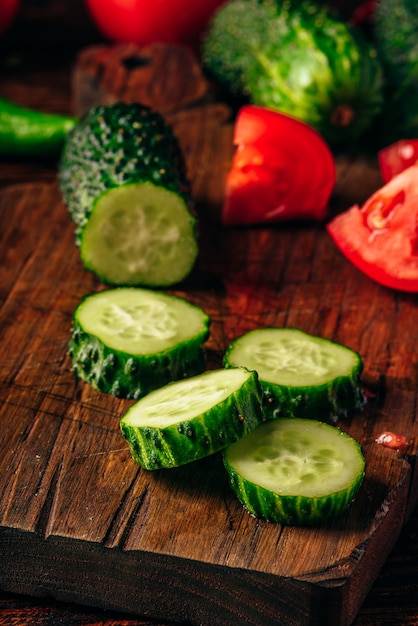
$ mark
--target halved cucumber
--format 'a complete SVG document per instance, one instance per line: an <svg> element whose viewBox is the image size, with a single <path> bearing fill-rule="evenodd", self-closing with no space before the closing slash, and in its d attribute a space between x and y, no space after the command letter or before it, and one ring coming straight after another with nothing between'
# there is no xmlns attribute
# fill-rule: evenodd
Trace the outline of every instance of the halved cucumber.
<svg viewBox="0 0 418 626"><path fill-rule="evenodd" d="M120 424L122 433L129 445L133 459L140 465L149 470L179 466L200 459L225 448L253 430L263 419L261 404L261 393L256 372L250 372L244 368L210 370L186 380L174 382L152 392L133 405L122 418Z"/></svg>
<svg viewBox="0 0 418 626"><path fill-rule="evenodd" d="M225 367L243 366L257 371L263 391L263 401L266 417L294 416L333 422L352 411L361 409L365 401L360 379L363 367L362 361L358 353L347 347L323 338L311 335L295 328L265 328L251 331L232 342L223 358Z"/></svg>
<svg viewBox="0 0 418 626"><path fill-rule="evenodd" d="M355 440L335 426L315 420L292 418L279 418L260 425L251 433L225 450L223 454L225 466L230 478L231 487L244 507L254 516L284 525L312 526L341 515L351 503L363 481L365 462L360 446Z"/></svg>
<svg viewBox="0 0 418 626"><path fill-rule="evenodd" d="M209 334L210 318L201 308L179 297L141 288L121 287L86 296L76 308L73 319L72 336L69 342L69 352L75 374L98 390L110 393L116 396L137 399L150 391L171 381L201 373L207 364L203 345Z"/></svg>
<svg viewBox="0 0 418 626"><path fill-rule="evenodd" d="M58 178L64 202L75 225L76 244L80 246L81 258L86 268L92 271L105 283L123 286L165 287L182 281L192 269L198 253L197 232L197 219L183 155L180 145L170 126L158 112L138 102L117 102L92 107L67 136L58 168Z"/></svg>
<svg viewBox="0 0 418 626"><path fill-rule="evenodd" d="M149 182L139 182L110 189L97 198L88 221L80 235L80 253L84 266L100 277L103 282L117 285L168 286L182 281L190 272L195 262L198 252L198 248L195 231L197 221L185 201L179 194Z"/></svg>

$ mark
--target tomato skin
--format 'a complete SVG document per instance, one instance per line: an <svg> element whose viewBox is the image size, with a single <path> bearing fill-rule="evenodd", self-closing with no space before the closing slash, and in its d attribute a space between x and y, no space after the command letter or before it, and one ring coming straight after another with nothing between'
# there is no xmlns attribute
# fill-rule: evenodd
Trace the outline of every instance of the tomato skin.
<svg viewBox="0 0 418 626"><path fill-rule="evenodd" d="M239 110L235 124L233 142L236 148L226 180L225 197L222 213L222 222L226 225L242 225L300 219L322 221L328 214L328 203L336 182L336 170L333 156L328 146L319 134L307 124L289 116L260 106L246 105Z"/></svg>
<svg viewBox="0 0 418 626"><path fill-rule="evenodd" d="M2 34L8 29L12 22L19 8L20 4L20 0L0 0L0 34Z"/></svg>
<svg viewBox="0 0 418 626"><path fill-rule="evenodd" d="M164 43L180 43L196 45L200 35L206 27L213 13L225 0L197 0L193 2L189 0L128 0L85 0L88 11L98 29L110 40L120 43L133 43L139 45L148 45L155 42Z"/></svg>
<svg viewBox="0 0 418 626"><path fill-rule="evenodd" d="M402 139L382 149L378 153L378 158L381 175L384 183L388 182L395 176L414 164L418 162L418 139Z"/></svg>
<svg viewBox="0 0 418 626"><path fill-rule="evenodd" d="M384 286L405 292L418 292L418 165L414 165L400 173L370 197L362 207L355 205L331 220L326 227L329 234L337 246L350 262L371 279Z"/></svg>

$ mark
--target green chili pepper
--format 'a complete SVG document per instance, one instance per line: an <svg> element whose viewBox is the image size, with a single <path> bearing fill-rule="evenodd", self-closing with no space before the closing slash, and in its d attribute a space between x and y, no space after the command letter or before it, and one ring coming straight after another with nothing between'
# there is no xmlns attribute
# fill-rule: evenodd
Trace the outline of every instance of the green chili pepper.
<svg viewBox="0 0 418 626"><path fill-rule="evenodd" d="M38 158L42 159L58 157L68 132L79 122L76 117L38 111L23 107L0 97L0 155L4 156Z"/></svg>

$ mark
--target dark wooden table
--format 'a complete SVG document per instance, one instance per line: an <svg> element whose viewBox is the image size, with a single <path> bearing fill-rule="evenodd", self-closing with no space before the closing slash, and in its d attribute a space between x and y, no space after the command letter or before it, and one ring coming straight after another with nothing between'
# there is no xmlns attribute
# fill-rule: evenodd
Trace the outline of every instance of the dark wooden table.
<svg viewBox="0 0 418 626"><path fill-rule="evenodd" d="M10 30L0 41L0 94L28 106L64 113L71 112L71 69L77 51L85 46L102 40L91 23L80 0L70 0L63 2L28 0L23 2L20 14ZM352 626L418 626L418 510L415 509L388 559L382 569ZM49 598L42 599L16 595L0 591L0 626L21 625L64 625L82 624L110 626L170 625L168 621L158 621L59 602ZM16 161L8 162L3 159L0 163L0 190L16 183L55 181L56 172L54 164Z"/></svg>

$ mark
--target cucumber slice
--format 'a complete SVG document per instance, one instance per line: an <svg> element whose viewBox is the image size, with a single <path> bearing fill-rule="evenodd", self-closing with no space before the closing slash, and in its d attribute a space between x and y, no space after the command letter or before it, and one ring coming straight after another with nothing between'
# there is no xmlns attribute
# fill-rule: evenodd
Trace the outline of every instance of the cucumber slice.
<svg viewBox="0 0 418 626"><path fill-rule="evenodd" d="M251 331L232 342L223 358L225 367L243 366L257 371L263 391L263 403L266 417L271 418L290 416L316 419L333 423L339 418L364 406L365 398L360 381L363 365L360 355L349 348L330 340L308 334L296 328L265 328Z"/></svg>
<svg viewBox="0 0 418 626"><path fill-rule="evenodd" d="M335 426L315 420L292 418L279 418L260 425L251 433L225 450L223 456L225 466L230 478L231 487L244 507L256 517L284 525L313 526L339 516L346 510L356 495L364 477L365 462L360 446L355 440Z"/></svg>
<svg viewBox="0 0 418 626"><path fill-rule="evenodd" d="M69 344L69 352L75 374L98 390L120 397L137 399L150 391L171 381L201 373L205 369L206 357L203 345L209 335L210 318L201 308L190 303L182 298L142 288L121 287L86 296L76 308L73 318L72 334Z"/></svg>
<svg viewBox="0 0 418 626"><path fill-rule="evenodd" d="M132 457L139 464L149 470L179 466L207 456L221 450L253 430L263 419L261 403L261 391L256 372L250 372L244 368L210 370L186 380L173 382L147 395L132 406L122 418L120 424L122 433L129 445Z"/></svg>
<svg viewBox="0 0 418 626"><path fill-rule="evenodd" d="M91 215L80 236L80 252L82 261L85 267L95 273L103 282L115 285L139 285L153 287L168 286L182 281L191 271L198 253L198 247L195 233L196 219L189 209L185 201L179 194L149 182L141 182L114 188L100 195L94 203Z"/></svg>

